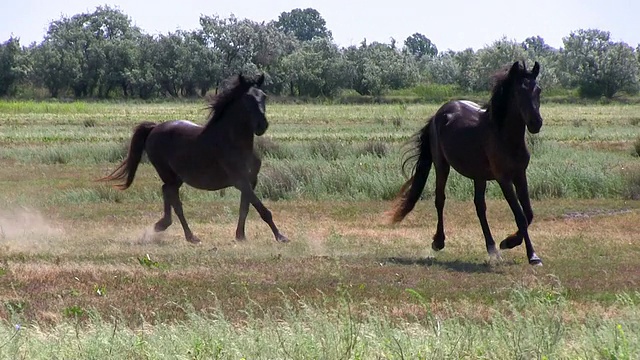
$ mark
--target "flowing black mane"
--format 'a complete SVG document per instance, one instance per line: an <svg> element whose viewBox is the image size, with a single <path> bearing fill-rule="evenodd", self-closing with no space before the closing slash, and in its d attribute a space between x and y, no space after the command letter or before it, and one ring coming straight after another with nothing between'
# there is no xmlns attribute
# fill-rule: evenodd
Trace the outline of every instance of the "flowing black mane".
<svg viewBox="0 0 640 360"><path fill-rule="evenodd" d="M213 123L217 122L221 119L225 109L235 100L247 92L252 87L257 85L256 80L246 80L241 73L240 75L235 76L222 91L211 98L208 105L209 113L207 123Z"/></svg>
<svg viewBox="0 0 640 360"><path fill-rule="evenodd" d="M514 85L513 77L531 77L531 72L526 70L526 66L523 61L522 64L518 61L518 69L516 74L511 71L512 67L511 65L505 67L497 72L492 76L493 86L491 92L491 97L488 103L485 107L489 112L492 120L501 128L507 115L511 92L513 92L512 86Z"/></svg>

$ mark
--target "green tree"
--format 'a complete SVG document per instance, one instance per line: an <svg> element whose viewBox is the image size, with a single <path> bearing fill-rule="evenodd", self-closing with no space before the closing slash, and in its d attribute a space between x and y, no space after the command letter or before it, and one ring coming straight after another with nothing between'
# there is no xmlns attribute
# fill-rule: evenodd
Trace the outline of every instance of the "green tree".
<svg viewBox="0 0 640 360"><path fill-rule="evenodd" d="M275 24L277 28L288 34L293 34L299 41L309 41L316 37L331 38L332 36L331 32L326 27L326 22L322 17L318 11L312 8L303 9L297 8L289 12L282 12Z"/></svg>
<svg viewBox="0 0 640 360"><path fill-rule="evenodd" d="M494 42L494 43L479 50L476 55L477 59L475 70L475 81L473 85L473 90L480 91L490 90L491 86L491 77L496 71L504 67L517 61L527 60L527 55L521 44L515 41L510 40L503 38Z"/></svg>
<svg viewBox="0 0 640 360"><path fill-rule="evenodd" d="M52 97L57 97L70 88L74 80L79 76L80 70L78 59L71 53L58 46L56 46L51 42L45 41L31 51L34 69L33 73L34 83L46 87L49 91Z"/></svg>
<svg viewBox="0 0 640 360"><path fill-rule="evenodd" d="M23 78L26 74L22 63L22 51L19 43L19 39L12 37L10 39L0 45L0 96L5 96L10 95L14 92L17 82Z"/></svg>
<svg viewBox="0 0 640 360"><path fill-rule="evenodd" d="M595 29L579 29L563 39L564 46L563 57L563 70L572 75L572 84L578 87L581 96L588 97L597 97L604 96L611 99L618 91L636 92L638 88L638 64L633 48L622 42L615 43L610 40L610 32Z"/></svg>
<svg viewBox="0 0 640 360"><path fill-rule="evenodd" d="M148 99L156 95L160 88L156 80L156 65L157 60L161 55L158 42L152 35L142 35L136 43L136 47L133 54L134 66L125 72L125 76L129 85L130 93L144 99Z"/></svg>
<svg viewBox="0 0 640 360"><path fill-rule="evenodd" d="M282 77L289 85L289 91L290 95L296 95L316 97L319 96L326 96L330 97L336 95L339 90L348 86L349 78L344 75L348 72L348 64L340 52L337 46L328 39L316 37L312 40L305 42L291 54L286 56L282 60Z"/></svg>
<svg viewBox="0 0 640 360"><path fill-rule="evenodd" d="M140 33L136 27L132 26L129 18L118 10L107 7L97 7L93 13L84 13L75 15L70 18L64 17L51 23L39 54L45 54L52 55L53 71L41 69L41 75L48 78L41 81L49 84L50 90L60 91L60 85L69 86L77 97L96 96L104 97L108 91L117 85L122 85L127 66L132 65L130 52L133 48L133 43ZM69 84L62 84L51 78L63 74L68 77ZM48 60L46 56L40 58L39 66L47 66Z"/></svg>
<svg viewBox="0 0 640 360"><path fill-rule="evenodd" d="M419 73L416 61L413 57L399 52L392 45L375 42L369 45L364 40L359 48L354 46L347 49L345 54L353 69L352 72L354 75L352 82L354 90L363 95L380 95L389 89L397 89L409 87L415 84L418 78Z"/></svg>
<svg viewBox="0 0 640 360"><path fill-rule="evenodd" d="M523 41L521 45L526 54L526 59L532 61L537 61L542 65L542 70L538 79L538 83L545 89L560 87L563 81L567 77L562 72L560 68L560 51L552 47L545 42L543 38L539 36L529 37Z"/></svg>
<svg viewBox="0 0 640 360"><path fill-rule="evenodd" d="M423 57L422 61L422 67L423 67L426 79L430 82L438 84L452 85L455 84L460 70L458 65L455 60L455 52L451 51L441 53L434 57Z"/></svg>
<svg viewBox="0 0 640 360"><path fill-rule="evenodd" d="M438 55L438 50L436 46L424 35L419 33L415 33L407 38L404 43L405 49L417 59L420 59L425 56L434 57Z"/></svg>
<svg viewBox="0 0 640 360"><path fill-rule="evenodd" d="M476 54L472 48L468 48L453 55L453 59L458 69L455 82L463 91L470 91L474 88L476 76L476 66L477 58Z"/></svg>
<svg viewBox="0 0 640 360"><path fill-rule="evenodd" d="M255 48L258 36L255 31L255 22L245 19L240 21L233 15L227 19L223 19L217 16L201 16L200 21L203 37L206 41L207 45L220 55L221 63L221 79L226 78L241 71L245 70L255 69L252 59L255 53Z"/></svg>

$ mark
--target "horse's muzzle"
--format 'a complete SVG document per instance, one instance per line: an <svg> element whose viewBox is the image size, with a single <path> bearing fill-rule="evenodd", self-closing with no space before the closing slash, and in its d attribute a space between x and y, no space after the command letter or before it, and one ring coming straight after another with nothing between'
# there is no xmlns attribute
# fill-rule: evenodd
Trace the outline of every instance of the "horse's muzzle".
<svg viewBox="0 0 640 360"><path fill-rule="evenodd" d="M538 118L534 120L527 123L527 128L530 133L535 134L539 133L541 129L543 123L542 118Z"/></svg>
<svg viewBox="0 0 640 360"><path fill-rule="evenodd" d="M266 122L264 126L260 126L256 127L254 134L257 136L262 136L267 130L269 126L268 122L267 124Z"/></svg>

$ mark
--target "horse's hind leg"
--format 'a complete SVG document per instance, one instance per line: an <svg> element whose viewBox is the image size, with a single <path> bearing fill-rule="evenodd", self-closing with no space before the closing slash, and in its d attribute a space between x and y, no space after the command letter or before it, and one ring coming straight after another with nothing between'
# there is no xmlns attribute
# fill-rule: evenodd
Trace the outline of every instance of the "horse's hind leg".
<svg viewBox="0 0 640 360"><path fill-rule="evenodd" d="M168 184L164 184L162 187L162 191L164 206L164 213L162 218L155 223L154 228L155 232L160 232L166 230L172 223L172 218L171 211L172 209L170 196L169 192L171 191Z"/></svg>
<svg viewBox="0 0 640 360"><path fill-rule="evenodd" d="M499 254L496 248L495 242L490 231L486 216L486 203L485 199L486 185L486 181L482 180L474 180L474 202L476 210L477 215L479 219L485 240L487 252L492 257L499 257Z"/></svg>
<svg viewBox="0 0 640 360"><path fill-rule="evenodd" d="M436 166L436 178L435 201L435 205L437 212L437 217L438 217L436 233L433 237L432 248L436 251L442 250L445 246L445 237L443 221L443 211L446 198L445 193L445 189L450 170L450 165L444 161L440 161Z"/></svg>
<svg viewBox="0 0 640 360"><path fill-rule="evenodd" d="M246 239L245 231L245 227L246 219L248 214L250 202L248 197L245 192L241 192L241 196L239 212L239 217L236 232L236 240L241 241ZM252 160L253 160L253 165L250 171L250 180L251 188L254 190L257 184L257 179L258 173L261 167L261 160L254 156Z"/></svg>
<svg viewBox="0 0 640 360"><path fill-rule="evenodd" d="M163 193L166 185L167 196L183 228L185 235L186 240L191 243L195 244L200 243L200 240L194 235L190 229L184 216L182 205L179 194L179 189L183 182L179 182L174 184L166 184L163 187Z"/></svg>

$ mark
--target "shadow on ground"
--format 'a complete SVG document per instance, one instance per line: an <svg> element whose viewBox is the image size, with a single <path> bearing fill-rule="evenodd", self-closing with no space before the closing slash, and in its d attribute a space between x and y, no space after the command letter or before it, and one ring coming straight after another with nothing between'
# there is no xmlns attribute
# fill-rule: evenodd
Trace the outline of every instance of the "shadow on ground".
<svg viewBox="0 0 640 360"><path fill-rule="evenodd" d="M415 265L429 267L434 266L458 272L471 273L492 273L501 272L501 268L508 264L503 261L497 264L486 262L474 262L458 260L442 260L432 257L422 257L418 258L414 257L389 257L381 260L381 262L389 264L404 265L411 266Z"/></svg>

